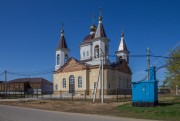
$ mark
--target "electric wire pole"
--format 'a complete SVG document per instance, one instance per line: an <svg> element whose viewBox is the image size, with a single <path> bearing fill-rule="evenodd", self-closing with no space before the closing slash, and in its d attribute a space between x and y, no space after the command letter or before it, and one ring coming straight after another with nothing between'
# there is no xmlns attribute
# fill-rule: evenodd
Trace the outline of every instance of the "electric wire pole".
<svg viewBox="0 0 180 121"><path fill-rule="evenodd" d="M7 95L7 71L5 70L4 72L5 76L5 87L6 97Z"/></svg>
<svg viewBox="0 0 180 121"><path fill-rule="evenodd" d="M101 64L102 68L100 69L102 69L101 76L101 103L104 103L104 54L102 50L103 49L100 49L102 53L101 58Z"/></svg>
<svg viewBox="0 0 180 121"><path fill-rule="evenodd" d="M102 54L102 83L101 88L102 86L101 93L101 103L104 103L104 67L103 69L104 63L104 54Z"/></svg>
<svg viewBox="0 0 180 121"><path fill-rule="evenodd" d="M148 76L148 80L150 80L150 48L147 48L147 62L148 62L147 66Z"/></svg>

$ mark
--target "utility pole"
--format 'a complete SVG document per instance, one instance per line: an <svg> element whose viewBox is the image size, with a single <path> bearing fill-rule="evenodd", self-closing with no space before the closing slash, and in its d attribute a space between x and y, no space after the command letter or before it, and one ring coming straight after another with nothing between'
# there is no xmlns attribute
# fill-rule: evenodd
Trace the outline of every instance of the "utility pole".
<svg viewBox="0 0 180 121"><path fill-rule="evenodd" d="M102 86L101 93L101 103L104 103L104 54L102 52L102 76L101 80L102 78L102 82L101 85L102 83L101 88Z"/></svg>
<svg viewBox="0 0 180 121"><path fill-rule="evenodd" d="M148 62L147 66L148 76L148 80L150 80L150 48L147 48L147 62Z"/></svg>
<svg viewBox="0 0 180 121"><path fill-rule="evenodd" d="M101 48L100 49L102 54L101 57L101 64L102 68L100 69L102 69L101 74L101 103L104 103L104 54Z"/></svg>
<svg viewBox="0 0 180 121"><path fill-rule="evenodd" d="M99 70L98 79L96 83L95 81L95 87L93 93L94 94L93 99L93 104L95 102L97 89L98 88L98 84L101 79L101 72L102 62L101 60L99 66Z"/></svg>
<svg viewBox="0 0 180 121"><path fill-rule="evenodd" d="M7 95L7 71L5 70L4 72L5 76L5 87L6 97Z"/></svg>

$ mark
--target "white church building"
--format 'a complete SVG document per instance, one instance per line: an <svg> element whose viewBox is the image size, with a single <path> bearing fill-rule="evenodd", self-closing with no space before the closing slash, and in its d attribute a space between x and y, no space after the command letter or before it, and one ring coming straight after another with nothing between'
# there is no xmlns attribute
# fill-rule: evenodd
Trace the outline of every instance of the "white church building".
<svg viewBox="0 0 180 121"><path fill-rule="evenodd" d="M104 93L105 95L109 95L114 94L114 90L118 88L123 89L131 89L131 74L132 76L131 70L129 66L129 52L125 43L124 37L124 33L121 33L121 35L119 43L119 47L115 53L116 55L116 62L111 62L108 57L109 55L109 46L110 42L106 35L105 30L103 26L102 19L100 15L97 28L93 23L90 28L90 33L84 38L80 44L80 59L76 59L72 57L69 57L70 50L67 45L65 38L63 28L61 31L61 35L56 52L56 61L55 70L53 76L54 94L60 94L64 92L73 93L82 91L86 91L86 94L92 95L95 89L100 93L102 83L103 83Z"/></svg>

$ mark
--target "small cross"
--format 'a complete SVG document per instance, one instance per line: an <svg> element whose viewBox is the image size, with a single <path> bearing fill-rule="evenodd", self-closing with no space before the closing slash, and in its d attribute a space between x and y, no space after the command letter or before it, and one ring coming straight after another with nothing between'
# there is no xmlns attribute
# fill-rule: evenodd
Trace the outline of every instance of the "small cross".
<svg viewBox="0 0 180 121"><path fill-rule="evenodd" d="M95 15L93 11L92 16L92 23L94 24Z"/></svg>
<svg viewBox="0 0 180 121"><path fill-rule="evenodd" d="M102 9L103 8L99 7L99 16L102 17Z"/></svg>
<svg viewBox="0 0 180 121"><path fill-rule="evenodd" d="M65 23L61 22L61 27L63 31L64 29L64 24Z"/></svg>

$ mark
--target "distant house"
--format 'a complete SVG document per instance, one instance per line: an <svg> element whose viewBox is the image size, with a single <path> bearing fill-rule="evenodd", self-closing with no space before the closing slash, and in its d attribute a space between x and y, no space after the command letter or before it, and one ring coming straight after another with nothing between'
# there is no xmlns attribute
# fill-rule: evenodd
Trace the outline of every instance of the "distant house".
<svg viewBox="0 0 180 121"><path fill-rule="evenodd" d="M5 85L4 81L0 81L0 92L3 92L5 89Z"/></svg>
<svg viewBox="0 0 180 121"><path fill-rule="evenodd" d="M51 94L53 91L53 83L43 78L19 78L17 79L16 79L9 81L6 83L0 83L0 89L1 93L2 91L13 92L22 92L28 94ZM6 86L6 91L5 89Z"/></svg>

